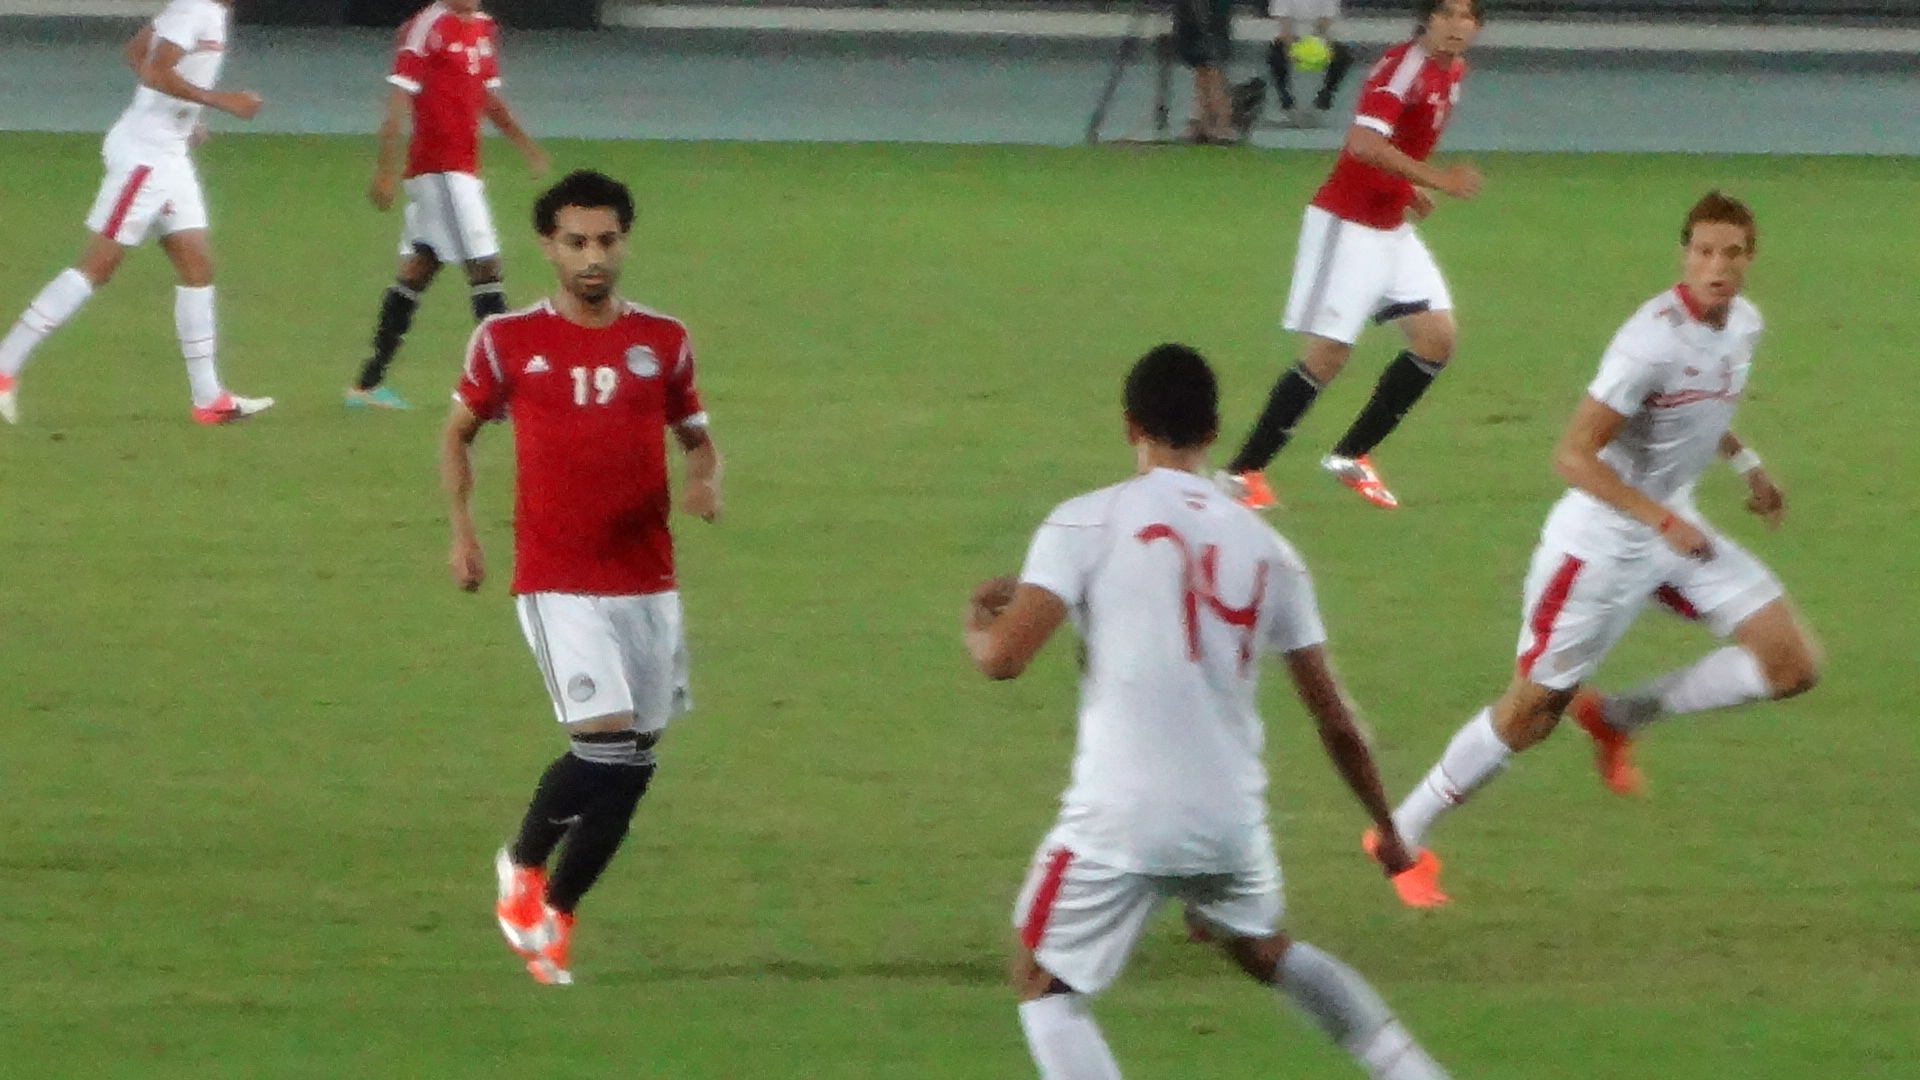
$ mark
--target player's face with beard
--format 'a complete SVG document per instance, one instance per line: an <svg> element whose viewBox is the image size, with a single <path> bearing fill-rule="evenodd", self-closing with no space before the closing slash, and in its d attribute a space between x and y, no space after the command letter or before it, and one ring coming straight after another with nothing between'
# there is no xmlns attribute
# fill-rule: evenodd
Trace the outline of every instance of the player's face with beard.
<svg viewBox="0 0 1920 1080"><path fill-rule="evenodd" d="M614 211L609 208L564 207L557 213L555 233L542 241L548 258L557 271L563 289L584 303L597 304L606 301L616 287L626 252L626 236Z"/></svg>

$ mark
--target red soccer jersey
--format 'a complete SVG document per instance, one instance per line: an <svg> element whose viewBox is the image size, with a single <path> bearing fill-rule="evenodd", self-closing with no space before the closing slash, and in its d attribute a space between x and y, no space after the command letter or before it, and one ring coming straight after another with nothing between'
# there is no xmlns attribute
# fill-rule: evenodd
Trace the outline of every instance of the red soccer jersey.
<svg viewBox="0 0 1920 1080"><path fill-rule="evenodd" d="M463 18L437 2L426 7L401 28L394 70L387 81L412 95L414 123L405 177L447 172L478 174L481 119L489 91L499 86L499 35L494 21L482 12Z"/></svg>
<svg viewBox="0 0 1920 1080"><path fill-rule="evenodd" d="M1391 48L1372 69L1363 87L1354 123L1385 135L1395 147L1416 160L1425 161L1436 147L1459 98L1466 65L1458 57L1444 63L1435 59L1415 40ZM1331 174L1312 202L1340 219L1385 231L1400 227L1415 195L1413 183L1364 163L1343 150Z"/></svg>
<svg viewBox="0 0 1920 1080"><path fill-rule="evenodd" d="M482 419L512 421L517 458L514 593L559 592L593 595L643 595L675 588L665 429L702 416L694 379L694 358L684 324L629 303L613 326L594 330L569 321L545 301L530 309L487 319L474 334L456 397Z"/></svg>

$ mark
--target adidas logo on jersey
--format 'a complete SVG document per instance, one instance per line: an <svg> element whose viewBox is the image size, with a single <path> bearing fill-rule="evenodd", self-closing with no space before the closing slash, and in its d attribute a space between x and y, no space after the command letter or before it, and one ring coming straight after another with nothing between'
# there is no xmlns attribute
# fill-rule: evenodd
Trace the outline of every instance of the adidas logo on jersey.
<svg viewBox="0 0 1920 1080"><path fill-rule="evenodd" d="M536 355L529 361L524 369L524 374L531 374L546 373L550 371L550 367L544 356Z"/></svg>

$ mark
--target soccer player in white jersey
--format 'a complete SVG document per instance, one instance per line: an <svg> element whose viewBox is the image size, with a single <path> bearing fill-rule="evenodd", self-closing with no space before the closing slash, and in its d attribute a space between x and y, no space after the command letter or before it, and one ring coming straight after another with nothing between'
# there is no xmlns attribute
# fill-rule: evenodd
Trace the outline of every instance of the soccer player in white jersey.
<svg viewBox="0 0 1920 1080"><path fill-rule="evenodd" d="M1618 794L1636 793L1642 781L1631 759L1631 741L1642 728L1662 718L1798 695L1815 685L1817 651L1794 614L1780 583L1754 556L1709 526L1694 504L1694 485L1716 457L1728 461L1749 487L1748 509L1776 528L1785 510L1784 498L1753 450L1729 430L1763 326L1759 311L1740 294L1757 246L1756 222L1748 206L1715 190L1690 210L1682 230L1683 281L1644 304L1615 336L1554 454L1556 468L1572 486L1549 515L1526 577L1517 669L1505 694L1458 731L1438 763L1394 813L1398 831L1408 844L1418 845L1438 818L1500 773L1511 755L1545 739L1570 704L1577 722L1593 737L1601 780ZM1622 695L1602 696L1581 687L1649 602L1656 600L1733 643ZM1423 858L1414 869L1393 879L1403 901L1414 907L1447 902L1437 882L1438 859Z"/></svg>
<svg viewBox="0 0 1920 1080"><path fill-rule="evenodd" d="M1059 821L1040 848L1013 915L1020 946L1013 973L1021 1023L1043 1080L1117 1080L1120 1074L1087 1005L1116 978L1145 922L1165 900L1179 900L1195 937L1216 940L1249 975L1291 999L1376 1080L1430 1080L1447 1075L1415 1042L1368 983L1334 957L1280 933L1281 879L1266 821L1263 727L1255 705L1261 654L1281 653L1332 761L1378 825L1385 866L1402 871L1410 862L1399 844L1372 760L1326 655L1324 634L1306 569L1287 541L1205 479L1206 453L1218 430L1217 386L1206 361L1185 346L1163 344L1138 361L1125 382L1125 417L1138 475L1058 506L1035 535L1021 578L995 578L976 590L964 633L977 668L994 679L1017 678L1062 622L1070 620L1085 644L1076 756Z"/></svg>
<svg viewBox="0 0 1920 1080"><path fill-rule="evenodd" d="M132 102L108 134L102 150L107 173L85 225L92 236L79 262L43 289L0 343L0 417L11 423L18 421L17 382L33 349L55 329L73 317L94 292L112 279L128 250L155 234L177 272L175 322L190 384L193 420L202 424L223 424L266 410L273 399L240 397L224 390L217 372L215 302L206 204L189 150L207 137L199 115L208 106L244 119L252 119L262 106L261 96L249 91L214 91L225 54L232 0L174 0L127 44L123 55L142 83Z"/></svg>

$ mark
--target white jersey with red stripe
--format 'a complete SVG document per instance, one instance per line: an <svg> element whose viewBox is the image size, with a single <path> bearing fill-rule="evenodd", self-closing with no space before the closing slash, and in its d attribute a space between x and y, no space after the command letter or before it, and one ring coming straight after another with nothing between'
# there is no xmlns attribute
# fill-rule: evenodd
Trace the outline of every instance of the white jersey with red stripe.
<svg viewBox="0 0 1920 1080"><path fill-rule="evenodd" d="M1763 323L1757 308L1743 297L1735 298L1723 329L1706 322L1683 284L1646 302L1616 333L1586 394L1628 420L1622 431L1598 455L1627 484L1684 517L1699 521L1692 494L1697 480L1715 459L1745 387ZM1549 517L1545 533L1567 551L1591 553L1629 553L1661 546L1658 532L1580 490L1567 492Z"/></svg>
<svg viewBox="0 0 1920 1080"><path fill-rule="evenodd" d="M216 0L171 0L153 22L150 50L158 50L165 41L179 46L184 54L175 69L184 80L203 90L211 90L217 83L224 61L228 38L230 8ZM108 144L126 151L148 154L185 154L204 107L197 103L176 98L142 84L132 102L108 134Z"/></svg>
<svg viewBox="0 0 1920 1080"><path fill-rule="evenodd" d="M1084 643L1076 756L1056 835L1074 854L1126 872L1162 875L1242 873L1271 863L1266 829L1264 729L1255 703L1260 656L1318 645L1325 637L1307 570L1294 549L1262 520L1192 473L1159 469L1059 505L1035 535L1020 580L1058 595Z"/></svg>

